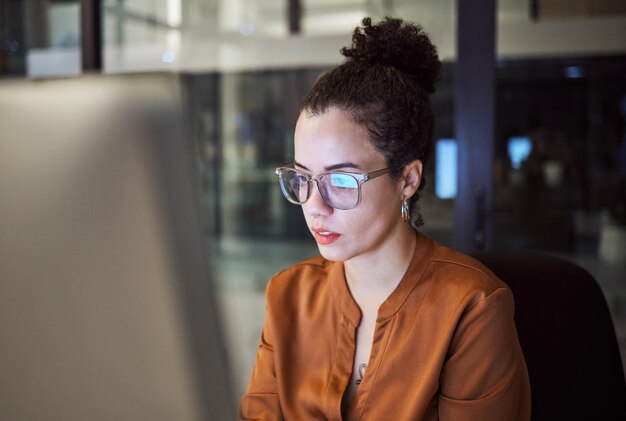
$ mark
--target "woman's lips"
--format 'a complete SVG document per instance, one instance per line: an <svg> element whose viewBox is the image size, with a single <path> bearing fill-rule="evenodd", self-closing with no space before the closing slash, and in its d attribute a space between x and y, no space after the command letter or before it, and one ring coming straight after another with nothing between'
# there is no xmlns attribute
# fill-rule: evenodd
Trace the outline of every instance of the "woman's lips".
<svg viewBox="0 0 626 421"><path fill-rule="evenodd" d="M315 239L318 244L322 245L326 245L331 243L335 241L339 238L341 234L335 233L331 231L327 230L323 228L313 228L312 231Z"/></svg>

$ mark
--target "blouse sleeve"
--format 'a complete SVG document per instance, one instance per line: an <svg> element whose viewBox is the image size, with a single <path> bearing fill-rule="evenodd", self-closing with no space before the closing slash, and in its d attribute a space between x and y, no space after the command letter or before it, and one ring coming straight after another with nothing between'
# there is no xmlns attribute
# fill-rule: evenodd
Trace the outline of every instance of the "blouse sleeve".
<svg viewBox="0 0 626 421"><path fill-rule="evenodd" d="M239 420L270 421L283 420L283 418L280 407L274 360L274 353L271 341L271 330L269 321L269 317L266 316L264 328L263 329L254 367L248 388L240 403L239 416Z"/></svg>
<svg viewBox="0 0 626 421"><path fill-rule="evenodd" d="M497 290L466 311L459 323L451 343L448 355L442 371L439 401L439 416L441 421L458 420L475 421L488 419L501 421L526 421L530 419L530 388L526 366L518 340L513 317L514 302L510 290L503 288Z"/></svg>

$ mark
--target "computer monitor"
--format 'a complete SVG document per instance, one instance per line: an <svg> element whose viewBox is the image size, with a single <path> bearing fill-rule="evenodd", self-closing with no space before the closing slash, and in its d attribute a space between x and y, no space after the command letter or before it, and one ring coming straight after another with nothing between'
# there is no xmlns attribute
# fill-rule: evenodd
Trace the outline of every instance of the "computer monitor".
<svg viewBox="0 0 626 421"><path fill-rule="evenodd" d="M229 370L220 327L220 314L212 283L212 273L203 241L193 180L192 155L181 124L181 97L176 75L138 75L130 76L91 76L65 80L13 81L0 83L0 420L229 420L235 417Z"/></svg>

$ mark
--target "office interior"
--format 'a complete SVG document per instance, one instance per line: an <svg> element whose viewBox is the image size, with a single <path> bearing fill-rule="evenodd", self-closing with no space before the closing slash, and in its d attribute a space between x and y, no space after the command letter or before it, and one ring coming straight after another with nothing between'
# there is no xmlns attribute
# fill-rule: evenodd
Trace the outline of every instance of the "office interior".
<svg viewBox="0 0 626 421"><path fill-rule="evenodd" d="M485 192L474 192L472 206L458 202L459 189L469 186L459 179L456 104L458 85L464 78L457 68L460 5L455 0L105 0L100 3L101 65L85 70L82 56L85 26L81 26L81 4L90 2L55 0L24 1L0 0L0 89L9 84L84 78L86 74L112 78L127 75L169 74L177 81L184 133L179 139L193 154L193 171L201 214L200 231L205 243L218 299L235 403L243 395L251 372L263 322L265 285L274 273L296 262L319 253L298 207L283 199L273 169L293 160L293 134L299 101L324 71L342 62L339 49L350 42L351 30L365 17L395 16L421 24L434 41L443 62L443 75L432 101L436 119L434 155L426 169L427 184L420 204L425 223L423 232L440 243L468 251L480 249L539 252L558 256L584 267L596 278L609 305L622 357L626 367L626 3L619 0L480 0L475 7L494 7L492 78L479 83L492 84L493 127L489 143L471 168L486 167L491 181L484 186ZM462 214L474 221L478 213L489 230L472 229L469 240L454 235L467 221ZM487 208L475 203L482 194L489 198Z"/></svg>

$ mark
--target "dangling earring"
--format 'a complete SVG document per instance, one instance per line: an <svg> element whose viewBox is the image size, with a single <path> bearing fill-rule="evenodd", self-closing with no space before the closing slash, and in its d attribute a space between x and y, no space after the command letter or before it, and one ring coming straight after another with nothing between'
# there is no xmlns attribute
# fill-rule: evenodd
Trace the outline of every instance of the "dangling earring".
<svg viewBox="0 0 626 421"><path fill-rule="evenodd" d="M408 222L410 217L409 210L409 206L408 201L406 197L402 197L401 208L401 215L402 219L404 222Z"/></svg>

